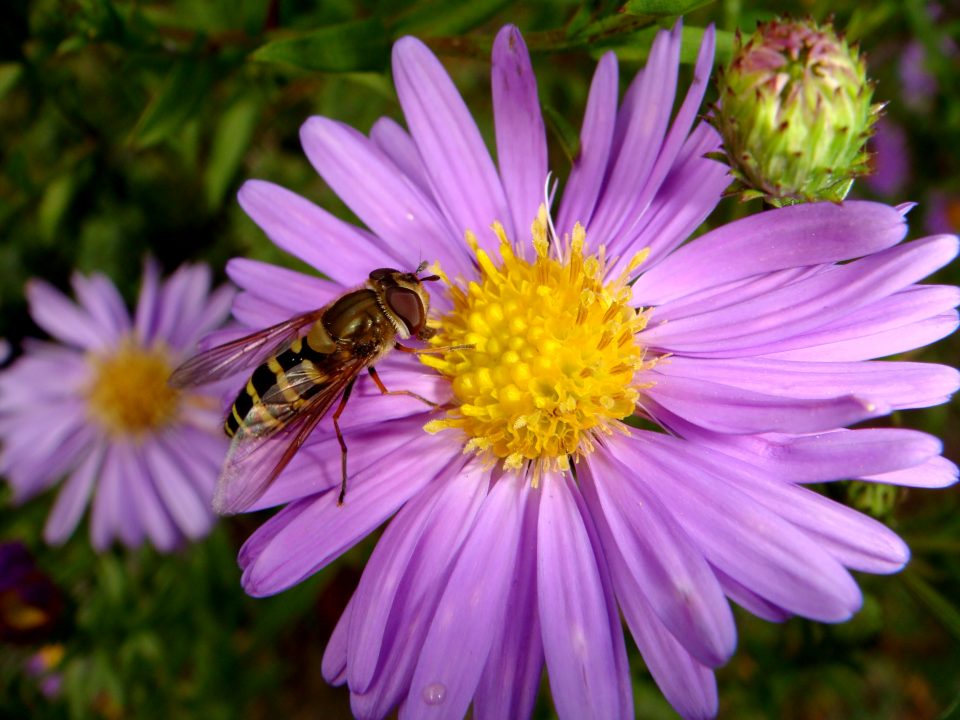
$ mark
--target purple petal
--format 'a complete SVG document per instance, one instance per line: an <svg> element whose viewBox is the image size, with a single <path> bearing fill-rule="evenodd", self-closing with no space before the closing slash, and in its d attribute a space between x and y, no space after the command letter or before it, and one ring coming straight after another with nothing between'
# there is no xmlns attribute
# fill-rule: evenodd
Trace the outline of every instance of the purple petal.
<svg viewBox="0 0 960 720"><path fill-rule="evenodd" d="M942 457L934 457L921 464L911 467L885 473L859 476L861 480L912 487L937 488L947 487L956 483L958 479L958 468L954 463Z"/></svg>
<svg viewBox="0 0 960 720"><path fill-rule="evenodd" d="M170 447L170 452L178 458L186 476L206 507L211 507L215 483L223 463L229 444L227 438L219 432L214 433L211 429L198 428L192 425L185 424L180 427L167 432L163 439Z"/></svg>
<svg viewBox="0 0 960 720"><path fill-rule="evenodd" d="M817 329L848 314L852 310L898 291L919 280L948 262L957 254L957 240L951 236L938 236L892 248L810 277L743 303L649 327L637 336L642 343L682 354L719 357L731 357L780 351L784 341Z"/></svg>
<svg viewBox="0 0 960 720"><path fill-rule="evenodd" d="M622 716L615 653L610 631L610 622L595 553L567 477L552 474L543 480L538 528L538 605L542 628L544 650L551 690L558 715L563 718L616 718Z"/></svg>
<svg viewBox="0 0 960 720"><path fill-rule="evenodd" d="M652 200L659 191L666 177L676 164L700 108L701 102L709 80L713 65L715 42L715 32L712 24L705 29L694 72L693 80L674 121L661 147L655 164L641 190L636 193L631 213L636 218L628 230L615 239L611 247L615 251L627 257L633 248L636 228L641 225L641 219L649 207ZM677 20L677 32L681 29L682 20Z"/></svg>
<svg viewBox="0 0 960 720"><path fill-rule="evenodd" d="M793 360L836 361L853 361L870 359L904 352L927 345L952 333L957 327L957 313L950 309L960 303L960 289L946 286L922 285L909 287L836 319L812 332L782 341L778 345L777 352L767 353L769 357Z"/></svg>
<svg viewBox="0 0 960 720"><path fill-rule="evenodd" d="M408 694L412 677L429 627L458 553L476 518L489 485L489 473L477 464L459 460L450 466L434 488L440 497L425 526L426 530L403 574L389 614L388 624L383 632L383 644L376 650L379 660L375 679L363 693L351 692L351 707L359 718L381 718ZM358 608L354 614L355 622L364 622ZM401 717L406 711L401 706Z"/></svg>
<svg viewBox="0 0 960 720"><path fill-rule="evenodd" d="M395 43L393 49L393 73L398 97L412 135L426 167L433 190L457 236L470 229L475 233L481 246L495 249L498 241L488 229L495 220L502 223L509 237L517 237L500 179L473 118L443 67L426 45L413 37L404 37Z"/></svg>
<svg viewBox="0 0 960 720"><path fill-rule="evenodd" d="M880 523L860 513L804 488L762 475L750 464L743 464L724 458L721 465L731 470L726 476L731 483L782 518L789 521L818 540L820 545L846 566L863 572L890 573L900 571L909 558L909 550L900 538ZM701 448L705 458L718 464L718 454Z"/></svg>
<svg viewBox="0 0 960 720"><path fill-rule="evenodd" d="M673 522L669 512L656 497L639 485L629 485L622 482L621 475L632 472L601 452L590 456L587 470L579 478L587 500L594 509L592 516L603 518L609 529L609 535L625 562L625 569L630 572L661 621L691 654L706 666L720 666L728 660L736 645L736 634L732 614L721 589L700 551L679 526Z"/></svg>
<svg viewBox="0 0 960 720"><path fill-rule="evenodd" d="M624 718L634 718L633 697L630 666L627 656L625 639L614 592L613 582L607 562L605 558L597 526L578 487L574 486L573 498L584 524L594 554L598 561L597 567L600 576L601 588L606 606L610 637L613 643L615 680L618 687L620 710L620 716Z"/></svg>
<svg viewBox="0 0 960 720"><path fill-rule="evenodd" d="M153 484L160 499L183 535L189 539L196 540L206 535L213 524L213 515L208 498L201 498L188 476L188 471L178 453L164 443L162 438L158 438L151 442L146 442L142 447L142 456L148 473L153 480Z"/></svg>
<svg viewBox="0 0 960 720"><path fill-rule="evenodd" d="M103 443L97 443L90 450L64 484L48 517L44 529L44 540L50 545L61 545L70 537L76 528L90 500L95 480L99 473L106 449Z"/></svg>
<svg viewBox="0 0 960 720"><path fill-rule="evenodd" d="M577 221L588 228L601 190L608 165L616 118L618 89L618 67L615 52L606 52L597 65L592 82L580 136L580 152L573 165L564 192L557 219L557 230L563 234L570 233Z"/></svg>
<svg viewBox="0 0 960 720"><path fill-rule="evenodd" d="M522 521L530 490L528 480L514 475L504 475L493 487L481 507L476 521L461 549L428 631L410 687L410 693L405 704L405 715L412 718L448 718L456 720L465 715L478 684L493 641L492 628L500 627L504 622L509 587L512 580Z"/></svg>
<svg viewBox="0 0 960 720"><path fill-rule="evenodd" d="M27 285L26 294L30 307L31 317L39 326L54 338L69 345L87 350L97 350L109 345L113 338L108 329L102 327L84 310L50 284L38 279L33 279Z"/></svg>
<svg viewBox="0 0 960 720"><path fill-rule="evenodd" d="M245 557L242 582L249 595L258 596L275 594L297 583L320 569L368 534L434 478L437 472L448 463L453 449L444 437L423 436L411 439L407 454L396 462L390 475L384 476L380 468L361 472L351 478L350 495L342 506L337 505L337 492L329 492L316 498L299 514L288 521L254 557ZM257 531L247 542L256 544Z"/></svg>
<svg viewBox="0 0 960 720"><path fill-rule="evenodd" d="M109 446L105 450L94 497L90 522L90 534L92 547L99 552L106 550L119 528L118 519L119 513L123 511L121 503L121 489L123 480L120 475L117 454L114 447Z"/></svg>
<svg viewBox="0 0 960 720"><path fill-rule="evenodd" d="M226 270L230 279L242 288L255 294L263 293L267 295L273 303L290 310L291 315L310 311L322 307L344 293L345 288L336 283L259 261L242 258L234 258L227 262Z"/></svg>
<svg viewBox="0 0 960 720"><path fill-rule="evenodd" d="M771 292L803 279L826 271L828 266L818 265L775 271L706 288L700 291L693 292L656 309L657 321L663 322L698 314L706 307L713 310L731 306L758 297L762 297Z"/></svg>
<svg viewBox="0 0 960 720"><path fill-rule="evenodd" d="M826 398L854 394L882 401L895 409L926 407L946 402L960 385L960 373L950 367L929 363L891 362L869 362L835 363L786 361L755 358L706 360L697 358L675 357L659 366L672 377L693 378L768 394L799 398Z"/></svg>
<svg viewBox="0 0 960 720"><path fill-rule="evenodd" d="M757 502L718 472L736 473L725 468L723 456L718 453L711 454L684 441L654 433L638 433L636 442L611 442L610 447L616 456L636 469L636 474L627 478L630 482L642 483L657 494L699 546L711 564L764 598L791 612L825 622L846 621L861 605L861 596L855 583L843 567L808 536ZM646 479L665 475L675 478L671 484L651 483Z"/></svg>
<svg viewBox="0 0 960 720"><path fill-rule="evenodd" d="M370 138L373 142L409 179L415 183L420 192L427 196L431 194L429 180L417 147L410 136L400 125L390 118L381 116L373 125L370 132Z"/></svg>
<svg viewBox="0 0 960 720"><path fill-rule="evenodd" d="M213 330L221 327L229 316L232 303L236 295L236 291L232 286L224 285L217 288L206 297L203 308L191 320L186 330L180 337L180 344L179 348L186 356L194 353L201 339Z"/></svg>
<svg viewBox="0 0 960 720"><path fill-rule="evenodd" d="M10 480L14 493L14 501L20 503L49 487L65 473L70 471L89 446L96 434L96 426L88 423L81 400L68 398L58 404L44 405L4 417L0 423L3 433L4 446L0 454L0 471Z"/></svg>
<svg viewBox="0 0 960 720"><path fill-rule="evenodd" d="M494 640L474 698L473 715L476 720L498 720L502 718L527 718L533 710L540 686L543 667L543 653L536 597L537 537L537 522L539 510L539 493L533 493L527 498L514 572L507 602L507 611L502 626L494 628Z"/></svg>
<svg viewBox="0 0 960 720"><path fill-rule="evenodd" d="M151 344L155 337L160 281L160 267L156 261L149 257L145 260L140 292L134 318L134 324L138 338L145 345Z"/></svg>
<svg viewBox="0 0 960 720"><path fill-rule="evenodd" d="M460 242L464 228L450 228L431 201L367 138L349 126L321 117L312 117L301 127L301 140L308 158L324 179L353 212L381 239L385 253L364 253L362 264L356 256L357 241L342 245L342 250L349 253L352 260L350 264L338 263L328 252L325 263L318 267L338 281L344 272L339 266L348 265L361 268L366 273L378 267L388 266L412 271L421 259L439 262L452 277L469 269L465 243ZM347 284L357 284L357 279Z"/></svg>
<svg viewBox="0 0 960 720"><path fill-rule="evenodd" d="M732 436L713 432L687 422L658 408L653 415L672 431L687 439L706 445L745 462L786 482L808 483L840 480L910 468L926 462L941 453L942 445L937 438L914 430L885 428L845 430L802 436L780 434Z"/></svg>
<svg viewBox="0 0 960 720"><path fill-rule="evenodd" d="M906 233L906 222L894 208L872 202L849 202L842 205L823 203L796 205L750 216L719 227L674 252L654 268L641 275L634 285L634 300L642 305L663 305L691 293L761 273L804 266L835 262L864 256L892 246L901 241Z"/></svg>
<svg viewBox="0 0 960 720"><path fill-rule="evenodd" d="M387 249L380 239L337 218L306 199L284 188L265 181L249 180L239 189L238 198L240 205L277 246L324 273L343 287L350 287L362 283L371 269L397 264L399 258ZM337 258L345 254L349 255L351 263L338 262ZM308 125L301 130L302 137L306 134Z"/></svg>
<svg viewBox="0 0 960 720"><path fill-rule="evenodd" d="M116 513L114 518L115 528L114 534L117 539L128 548L136 548L142 545L146 536L145 525L140 516L139 511L135 504L139 490L139 480L135 478L132 483L128 477L120 477L120 484L115 491L116 497L115 503ZM123 471L122 465L118 464L119 471Z"/></svg>
<svg viewBox="0 0 960 720"><path fill-rule="evenodd" d="M181 536L158 494L156 480L152 477L144 456L146 451L142 446L138 447L119 442L114 449L119 458L123 478L139 523L154 546L160 551L168 552L174 549L179 543ZM132 508L126 507L120 512L129 513Z"/></svg>
<svg viewBox="0 0 960 720"><path fill-rule="evenodd" d="M654 40L646 67L639 73L626 97L619 117L614 142L615 159L606 185L588 229L594 243L612 244L618 232L633 225L647 207L636 207L637 196L648 180L661 148L668 125L676 91L680 44L680 23L672 32L660 31Z"/></svg>
<svg viewBox="0 0 960 720"><path fill-rule="evenodd" d="M368 692L380 662L389 620L409 566L433 520L444 524L454 519L459 523L465 515L472 517L483 498L482 484L477 477L457 473L448 484L434 483L405 505L388 525L365 567L360 581L351 601L356 617L346 630L348 677L352 693ZM437 513L438 506L447 512Z"/></svg>
<svg viewBox="0 0 960 720"><path fill-rule="evenodd" d="M497 33L492 52L492 92L498 161L504 191L511 210L516 240L525 240L527 231L536 217L539 207L544 201L544 187L547 175L547 148L545 130L537 92L537 85L526 46L516 26L506 25Z"/></svg>
<svg viewBox="0 0 960 720"><path fill-rule="evenodd" d="M340 686L346 683L346 672L348 641L347 643L348 629L351 623L353 611L353 602L351 598L336 625L326 646L322 660L321 672L325 680L331 685Z"/></svg>
<svg viewBox="0 0 960 720"><path fill-rule="evenodd" d="M892 408L875 398L850 394L827 398L798 398L767 394L687 377L678 377L661 373L650 373L649 378L657 377L654 386L645 390L646 395L668 410L691 422L716 432L733 434L775 432L803 433L828 431L870 418L888 414ZM662 370L669 371L669 366L663 365Z"/></svg>
<svg viewBox="0 0 960 720"><path fill-rule="evenodd" d="M620 607L632 635L648 669L667 700L684 720L696 720L716 717L718 702L716 682L713 672L696 660L660 622L656 613L645 598L644 591L627 569L623 558L617 550L608 556Z"/></svg>
<svg viewBox="0 0 960 720"><path fill-rule="evenodd" d="M76 272L71 276L71 283L78 301L98 326L108 333L113 343L131 329L131 319L123 299L111 281L104 275L96 273L88 277Z"/></svg>
<svg viewBox="0 0 960 720"><path fill-rule="evenodd" d="M194 342L197 334L196 321L206 307L211 284L211 271L207 265L184 265L179 267L162 285L159 296L155 336L176 349L185 349Z"/></svg>
<svg viewBox="0 0 960 720"><path fill-rule="evenodd" d="M720 148L720 138L716 131L704 122L697 125L684 144L672 168L647 210L638 220L619 246L620 262L612 264L609 272L615 276L636 251L646 248L651 250L643 269L654 268L661 259L669 254L695 231L718 204L723 192L730 182L727 168L724 164L705 158L705 154Z"/></svg>
<svg viewBox="0 0 960 720"><path fill-rule="evenodd" d="M264 329L285 321L291 318L291 311L287 308L249 292L241 292L234 297L231 310L235 319L247 327L236 339L245 335L249 334L249 329Z"/></svg>
<svg viewBox="0 0 960 720"><path fill-rule="evenodd" d="M790 613L764 599L718 569L712 568L728 597L749 612L767 621L778 623L783 622L792 617Z"/></svg>
<svg viewBox="0 0 960 720"><path fill-rule="evenodd" d="M336 435L331 433L318 440L310 440L294 457L290 464L271 485L260 499L251 505L250 511L277 506L303 497L307 497L340 486L342 478L341 449ZM422 433L423 419L416 418L374 424L343 433L348 449L348 471L351 475L375 466L382 468L391 466L393 456L404 453L404 446Z"/></svg>

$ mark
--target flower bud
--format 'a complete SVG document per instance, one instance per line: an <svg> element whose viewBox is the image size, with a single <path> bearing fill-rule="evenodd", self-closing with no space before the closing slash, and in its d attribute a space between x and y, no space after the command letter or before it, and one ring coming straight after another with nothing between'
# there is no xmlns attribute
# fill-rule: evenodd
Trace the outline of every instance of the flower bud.
<svg viewBox="0 0 960 720"><path fill-rule="evenodd" d="M882 105L871 105L873 85L867 80L864 58L827 24L819 28L813 21L775 20L760 24L756 32L744 42L738 33L735 51L728 67L719 74L719 102L711 119L723 137L724 149L722 159L730 165L744 200L763 196L774 206L817 200L840 201L847 195L854 177L868 172L868 155L864 147Z"/></svg>

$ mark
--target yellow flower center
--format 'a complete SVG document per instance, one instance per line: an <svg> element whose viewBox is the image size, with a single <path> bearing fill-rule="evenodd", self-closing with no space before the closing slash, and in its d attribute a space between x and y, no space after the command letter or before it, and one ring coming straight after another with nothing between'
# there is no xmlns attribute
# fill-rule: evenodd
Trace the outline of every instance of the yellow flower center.
<svg viewBox="0 0 960 720"><path fill-rule="evenodd" d="M531 263L515 252L499 223L492 226L500 241L500 262L496 264L469 231L466 235L479 267L479 280L454 285L445 277L454 308L440 320L437 334L431 342L437 346L472 345L438 355L421 355L421 361L450 378L455 403L444 418L427 423L427 432L456 428L466 436L464 452L476 452L492 463L502 461L506 470L531 465L534 484L543 470L568 470L570 461L592 451L597 435L627 430L620 420L633 414L641 387L633 380L638 370L651 365L634 336L646 325L646 315L630 306L629 275L647 255L639 252L619 277L604 284L606 261L603 245L596 255L584 255L585 230L578 224L568 242L549 241L546 211L543 207L532 228L535 258Z"/></svg>
<svg viewBox="0 0 960 720"><path fill-rule="evenodd" d="M179 393L168 385L167 381L173 368L168 353L161 347L143 348L130 339L121 343L113 354L91 357L94 379L88 391L88 405L91 415L110 433L116 435L137 436L165 425L173 418L178 407Z"/></svg>

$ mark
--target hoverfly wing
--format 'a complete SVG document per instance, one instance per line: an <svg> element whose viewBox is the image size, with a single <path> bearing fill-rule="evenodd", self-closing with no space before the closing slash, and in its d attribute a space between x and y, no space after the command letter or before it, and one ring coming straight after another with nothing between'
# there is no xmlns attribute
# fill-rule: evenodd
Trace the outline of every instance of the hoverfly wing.
<svg viewBox="0 0 960 720"><path fill-rule="evenodd" d="M235 434L217 484L213 500L213 509L219 515L230 515L245 511L264 494L322 418L322 412L314 415L302 414L277 431L267 436L254 434L251 430L242 426ZM259 421L253 418L251 427ZM254 408L248 416L258 410Z"/></svg>
<svg viewBox="0 0 960 720"><path fill-rule="evenodd" d="M335 401L367 363L357 360L337 367L329 376L320 376L317 369L298 366L285 373L287 393L278 384L265 393L262 399L250 409L233 438L214 496L213 507L218 514L229 515L244 511L259 499L288 464ZM304 395L308 389L314 392L308 399L293 399L295 394Z"/></svg>
<svg viewBox="0 0 960 720"><path fill-rule="evenodd" d="M244 370L252 370L295 339L303 328L313 324L323 316L324 307L291 318L275 325L205 351L191 358L175 369L168 381L171 387L184 388L221 380Z"/></svg>

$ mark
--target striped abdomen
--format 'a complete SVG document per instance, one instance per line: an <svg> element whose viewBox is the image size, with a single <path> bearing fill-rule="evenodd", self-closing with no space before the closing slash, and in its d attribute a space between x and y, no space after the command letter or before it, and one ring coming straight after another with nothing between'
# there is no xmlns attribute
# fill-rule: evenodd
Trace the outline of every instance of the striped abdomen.
<svg viewBox="0 0 960 720"><path fill-rule="evenodd" d="M295 409L322 389L325 384L319 380L322 375L322 368L329 366L332 354L319 352L308 342L308 337L295 339L288 348L260 365L251 376L244 389L240 391L224 424L225 432L229 437L233 437L253 407L262 404L262 398L275 387L283 393L286 410ZM297 389L290 387L285 374L299 365L311 363L318 371L318 382L311 385L300 384ZM261 422L270 415L265 413L259 418Z"/></svg>

